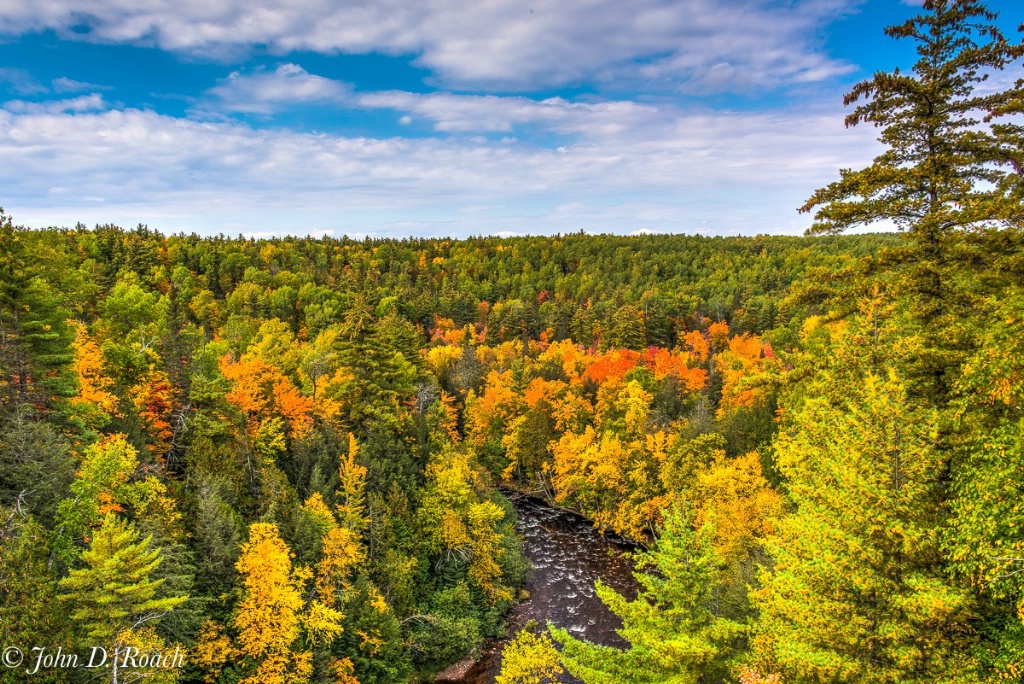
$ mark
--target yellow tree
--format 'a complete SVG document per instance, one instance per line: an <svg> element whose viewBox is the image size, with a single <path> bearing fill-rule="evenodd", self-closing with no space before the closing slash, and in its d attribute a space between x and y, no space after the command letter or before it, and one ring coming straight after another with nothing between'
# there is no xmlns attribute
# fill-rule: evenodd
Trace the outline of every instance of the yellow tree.
<svg viewBox="0 0 1024 684"><path fill-rule="evenodd" d="M60 503L59 513L66 530L75 535L83 534L87 528L99 525L107 513L131 511L160 524L166 533L173 537L180 533L179 523L180 517L173 499L169 495L165 484L156 476L138 477L146 471L139 464L138 453L122 433L108 436L85 450L80 468L70 488L72 497Z"/></svg>
<svg viewBox="0 0 1024 684"><path fill-rule="evenodd" d="M558 677L565 672L550 636L546 631L536 634L529 629L523 629L516 636L502 651L501 671L495 680L495 684L553 684L559 681Z"/></svg>
<svg viewBox="0 0 1024 684"><path fill-rule="evenodd" d="M714 521L713 544L718 555L725 561L738 560L750 554L754 547L774 531L773 520L783 513L784 501L763 476L760 457L756 451L731 459L719 452L712 466L700 472L690 494L695 504L695 521L698 526Z"/></svg>
<svg viewBox="0 0 1024 684"><path fill-rule="evenodd" d="M609 529L633 539L643 539L660 518L660 510L666 502L666 493L661 476L668 452L676 439L661 431L626 441L610 431L600 434L589 426L582 434L567 433L553 446L556 501L576 507L602 529Z"/></svg>
<svg viewBox="0 0 1024 684"><path fill-rule="evenodd" d="M323 534L323 554L315 569L315 584L316 594L326 605L339 610L343 602L341 592L349 590L354 571L366 561L366 551L360 536L361 531L369 524L364 512L364 492L367 469L357 463L358 445L354 437L350 432L348 454L342 461L339 469L340 487L335 494L339 502L336 507L337 517L327 508L319 494L314 494L304 505L312 514Z"/></svg>
<svg viewBox="0 0 1024 684"><path fill-rule="evenodd" d="M102 352L98 345L89 335L85 326L81 324L75 324L76 335L74 346L74 367L78 380L78 396L72 399L71 403L89 426L99 428L109 422L110 417L118 414L118 398L113 393L113 381L104 373Z"/></svg>
<svg viewBox="0 0 1024 684"><path fill-rule="evenodd" d="M349 439L348 452L344 460L340 463L339 470L340 487L335 496L341 502L336 506L341 525L357 534L367 527L368 521L365 514L365 487L368 470L365 466L358 464L356 460L360 448L353 434L349 433Z"/></svg>
<svg viewBox="0 0 1024 684"><path fill-rule="evenodd" d="M504 518L504 512L497 504L481 496L477 491L481 484L479 475L470 463L469 456L448 445L427 468L428 481L418 515L422 524L425 546L430 553L440 555L450 560L459 560L468 564L468 574L492 603L511 599L510 590L502 584L502 572L500 564L504 551L498 527Z"/></svg>
<svg viewBox="0 0 1024 684"><path fill-rule="evenodd" d="M242 577L243 595L233 618L233 625L237 631L236 646L250 664L244 684L272 684L307 681L312 669L312 653L295 647L303 624L314 641L330 641L341 632L340 613L316 601L312 602L304 614L302 592L310 574L306 568L293 569L288 547L280 537L275 525L268 523L256 523L251 526L249 539L243 546L236 567Z"/></svg>

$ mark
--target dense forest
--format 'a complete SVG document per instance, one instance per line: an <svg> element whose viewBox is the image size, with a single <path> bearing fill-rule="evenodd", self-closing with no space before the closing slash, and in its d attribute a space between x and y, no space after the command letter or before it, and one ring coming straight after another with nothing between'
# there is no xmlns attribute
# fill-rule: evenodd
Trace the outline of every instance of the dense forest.
<svg viewBox="0 0 1024 684"><path fill-rule="evenodd" d="M513 513L499 486L526 490L581 511L603 527L643 540L651 538L665 500L708 459L724 459L727 444L743 474L761 478L761 461L745 454L773 433L772 408L759 390L741 388L741 380L775 361L761 350L794 346L804 321L835 286L827 273L858 270L894 236L872 235L820 239L572 236L546 238L402 241L204 239L114 228L26 231L6 218L2 227L4 397L0 494L7 509L4 543L4 616L14 641L66 644L103 637L134 643L180 643L195 650L186 681L326 680L341 671L363 683L411 681L468 655L502 629L502 617L528 574L513 528ZM124 579L132 600L107 607L101 575L119 566L125 553L140 572ZM615 444L614 481L592 461ZM140 614L163 617L135 625Z"/></svg>
<svg viewBox="0 0 1024 684"><path fill-rule="evenodd" d="M927 0L919 16L889 33L915 42L920 59L912 72L881 73L854 88L848 125L877 125L887 150L864 170L845 170L802 208L816 217L812 236L720 238L660 235L395 240L206 238L108 226L27 230L0 212L0 623L7 645L85 653L92 647L187 653L184 667L107 667L101 677L110 681L391 684L424 681L506 633L505 614L522 597L530 575L509 498L525 493L577 512L602 531L632 540L639 596L628 598L599 583L596 593L621 620L625 650L582 641L558 625L533 625L508 639L499 684L541 684L567 673L589 684L1024 682L1024 126L1024 84L997 93L977 85L1024 55L991 25L993 17L975 0ZM95 681L92 670L40 668L31 682ZM0 682L25 682L34 656L20 666L0 668ZM891 221L899 232L839 235L875 221Z"/></svg>

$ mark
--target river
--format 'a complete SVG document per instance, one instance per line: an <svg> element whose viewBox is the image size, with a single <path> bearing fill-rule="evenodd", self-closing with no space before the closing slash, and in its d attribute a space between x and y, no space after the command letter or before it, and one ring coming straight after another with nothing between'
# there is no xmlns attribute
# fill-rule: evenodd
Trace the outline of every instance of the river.
<svg viewBox="0 0 1024 684"><path fill-rule="evenodd" d="M532 619L542 625L549 622L566 629L576 637L611 646L624 646L625 642L614 631L622 626L620 620L608 610L594 592L594 582L600 578L602 582L631 598L636 596L637 584L632 575L633 564L624 554L633 548L612 536L602 536L584 519L570 512L551 508L533 499L518 496L513 502L518 514L518 528L524 539L523 551L533 565L533 576L527 588L530 597L512 609L509 616L509 638ZM461 678L444 680L461 684L492 684L500 669L500 651L505 641L488 644L482 657ZM567 683L579 681L567 676L562 681Z"/></svg>

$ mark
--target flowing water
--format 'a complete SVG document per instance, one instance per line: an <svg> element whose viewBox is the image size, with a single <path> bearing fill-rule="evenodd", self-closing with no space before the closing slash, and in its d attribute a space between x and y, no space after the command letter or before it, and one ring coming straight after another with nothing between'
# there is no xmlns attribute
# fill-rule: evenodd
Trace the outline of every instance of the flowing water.
<svg viewBox="0 0 1024 684"><path fill-rule="evenodd" d="M569 512L551 508L533 499L519 496L514 502L519 518L518 528L524 539L523 551L534 566L532 581L527 585L529 598L513 608L509 616L509 636L513 635L531 619L543 625L549 622L566 629L574 636L606 645L622 647L626 643L614 632L622 624L604 605L594 592L594 583L597 579L632 599L636 594L636 582L632 575L632 564L625 554L632 548L611 536L602 536L584 519ZM467 684L492 684L500 669L500 651L505 642L489 644L482 658L460 677L447 680ZM578 681L566 676L564 682Z"/></svg>

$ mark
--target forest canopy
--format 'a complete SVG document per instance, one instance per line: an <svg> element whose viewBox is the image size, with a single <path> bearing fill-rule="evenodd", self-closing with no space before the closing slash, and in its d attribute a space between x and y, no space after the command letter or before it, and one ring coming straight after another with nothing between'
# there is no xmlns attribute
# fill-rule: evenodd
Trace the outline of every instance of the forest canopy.
<svg viewBox="0 0 1024 684"><path fill-rule="evenodd" d="M839 281L825 273L862 271L895 236L711 238L676 236L566 236L462 241L204 238L116 228L25 230L3 217L2 411L0 493L5 508L3 620L18 641L42 640L70 648L100 636L113 644L181 644L193 654L183 681L323 681L340 673L359 682L398 682L426 676L470 654L502 630L502 616L528 576L505 491L528 491L583 512L602 528L646 540L659 523L662 504L706 463L736 475L761 477L761 459L743 456L770 438L772 404L765 390L744 386L745 378L778 361L770 350L791 348ZM116 591L91 579L116 559L133 567ZM751 541L747 527L723 533L723 542L738 559ZM614 473L593 472L591 449L615 452ZM116 611L103 607L105 590L124 596ZM646 487L634 487L637 468L650 472ZM762 478L767 510L779 506Z"/></svg>

